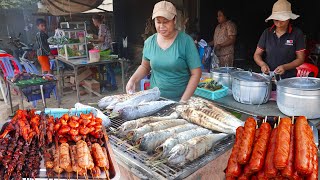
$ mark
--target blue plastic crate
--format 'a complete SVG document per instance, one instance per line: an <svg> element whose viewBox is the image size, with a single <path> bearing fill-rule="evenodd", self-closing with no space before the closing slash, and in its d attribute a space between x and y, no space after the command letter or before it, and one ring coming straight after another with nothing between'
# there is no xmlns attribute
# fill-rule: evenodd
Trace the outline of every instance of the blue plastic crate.
<svg viewBox="0 0 320 180"><path fill-rule="evenodd" d="M202 97L207 99L214 100L227 96L228 92L228 87L224 86L222 86L222 88L218 90L214 91L212 91L202 88L198 88L198 86L194 94L195 95Z"/></svg>
<svg viewBox="0 0 320 180"><path fill-rule="evenodd" d="M97 113L95 109L93 108L73 108L69 109L55 108L46 108L44 112L45 112L45 114L52 116L55 118L59 118L63 116L64 114L68 114L72 116L74 115L79 116L81 115L79 114L89 114L91 111L95 117Z"/></svg>

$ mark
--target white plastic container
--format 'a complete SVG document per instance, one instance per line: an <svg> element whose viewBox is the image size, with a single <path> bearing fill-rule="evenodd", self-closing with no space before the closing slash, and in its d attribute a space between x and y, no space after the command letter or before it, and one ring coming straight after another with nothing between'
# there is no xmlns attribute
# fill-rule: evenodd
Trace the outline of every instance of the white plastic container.
<svg viewBox="0 0 320 180"><path fill-rule="evenodd" d="M89 50L89 63L99 62L100 60L100 51L95 49L93 50Z"/></svg>

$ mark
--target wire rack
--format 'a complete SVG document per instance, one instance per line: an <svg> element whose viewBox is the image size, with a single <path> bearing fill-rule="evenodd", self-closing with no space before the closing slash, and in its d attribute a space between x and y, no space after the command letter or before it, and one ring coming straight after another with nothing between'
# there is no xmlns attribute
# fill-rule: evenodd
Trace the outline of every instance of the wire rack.
<svg viewBox="0 0 320 180"><path fill-rule="evenodd" d="M234 141L234 136L230 135L223 139L208 152L203 156L192 162L182 167L172 167L165 163L159 163L156 161L150 161L151 156L145 152L133 147L132 145L116 136L109 133L109 141L113 148L113 150L122 156L128 158L125 158L126 163L131 162L140 170L142 174L149 174L150 177L147 179L182 179L188 176L219 156L231 148ZM164 108L153 116L165 116L169 115L174 112L175 105ZM111 129L115 129L122 125L125 121L118 117L111 120Z"/></svg>

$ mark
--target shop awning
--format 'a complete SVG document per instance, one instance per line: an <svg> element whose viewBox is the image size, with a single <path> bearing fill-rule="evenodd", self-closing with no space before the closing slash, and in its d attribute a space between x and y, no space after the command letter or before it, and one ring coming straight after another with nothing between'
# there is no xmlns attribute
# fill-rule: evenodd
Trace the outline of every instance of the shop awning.
<svg viewBox="0 0 320 180"><path fill-rule="evenodd" d="M112 12L113 10L113 0L104 0L102 4L96 8L94 9L89 10L82 13L96 13L105 12L109 11L107 12Z"/></svg>
<svg viewBox="0 0 320 180"><path fill-rule="evenodd" d="M98 6L102 4L103 0L42 0L42 2L46 7L49 12L53 15L57 16L73 14L77 13L81 13L92 9L98 8Z"/></svg>

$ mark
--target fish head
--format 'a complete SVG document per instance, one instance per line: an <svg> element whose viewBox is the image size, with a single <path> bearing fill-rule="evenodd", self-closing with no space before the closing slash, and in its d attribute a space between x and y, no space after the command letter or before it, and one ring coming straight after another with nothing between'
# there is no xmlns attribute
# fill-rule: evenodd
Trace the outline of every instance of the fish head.
<svg viewBox="0 0 320 180"><path fill-rule="evenodd" d="M186 159L188 151L188 147L183 145L184 144L179 144L175 146L174 146L171 151L170 151L168 160L169 164L176 165L183 165L186 161Z"/></svg>
<svg viewBox="0 0 320 180"><path fill-rule="evenodd" d="M163 144L158 147L157 146L156 152L161 153L163 153L163 156L167 156L174 146L179 143L179 141L175 139L171 138L169 139L167 139Z"/></svg>

